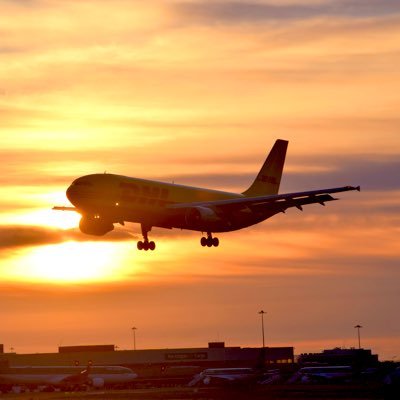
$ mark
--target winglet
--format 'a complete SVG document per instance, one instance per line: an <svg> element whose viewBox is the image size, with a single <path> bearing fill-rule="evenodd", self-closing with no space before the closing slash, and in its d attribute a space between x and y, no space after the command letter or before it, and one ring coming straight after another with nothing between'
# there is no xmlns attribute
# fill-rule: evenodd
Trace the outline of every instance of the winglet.
<svg viewBox="0 0 400 400"><path fill-rule="evenodd" d="M350 190L356 190L360 192L361 188L360 190L360 186L355 186L357 187L353 186L345 186L344 189L345 191Z"/></svg>

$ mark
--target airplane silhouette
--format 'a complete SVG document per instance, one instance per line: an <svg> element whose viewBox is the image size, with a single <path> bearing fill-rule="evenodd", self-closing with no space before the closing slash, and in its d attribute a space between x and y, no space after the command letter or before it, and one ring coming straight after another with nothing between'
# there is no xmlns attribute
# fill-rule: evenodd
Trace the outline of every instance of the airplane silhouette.
<svg viewBox="0 0 400 400"><path fill-rule="evenodd" d="M249 188L241 193L235 193L175 184L105 173L82 176L72 182L66 192L67 197L75 207L54 207L53 210L76 211L82 215L79 226L82 232L89 235L102 236L114 229L114 223L124 224L130 222L141 224L143 241L137 241L137 249L142 250L155 250L155 241L149 241L148 234L154 226L169 229L177 228L202 232L206 232L207 236L201 238L201 245L210 247L219 245L219 239L211 234L238 230L261 222L292 207L302 210L304 205L316 203L323 205L327 202L337 200L330 194L355 190L360 191L360 186L348 186L282 194L278 194L288 145L288 141L277 139L257 176Z"/></svg>

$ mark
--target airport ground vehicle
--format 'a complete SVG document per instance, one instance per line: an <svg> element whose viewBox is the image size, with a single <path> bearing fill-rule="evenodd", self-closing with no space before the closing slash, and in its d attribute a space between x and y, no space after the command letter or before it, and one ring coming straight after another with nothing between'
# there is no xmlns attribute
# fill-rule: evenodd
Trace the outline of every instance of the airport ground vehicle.
<svg viewBox="0 0 400 400"><path fill-rule="evenodd" d="M352 367L348 366L315 366L311 367L303 367L298 371L289 379L288 383L342 383L351 381L354 375Z"/></svg>
<svg viewBox="0 0 400 400"><path fill-rule="evenodd" d="M192 380L188 384L188 386L205 386L203 385L223 386L235 384L247 384L252 382L256 382L262 375L261 371L251 368L212 368L204 370L200 373L194 376Z"/></svg>

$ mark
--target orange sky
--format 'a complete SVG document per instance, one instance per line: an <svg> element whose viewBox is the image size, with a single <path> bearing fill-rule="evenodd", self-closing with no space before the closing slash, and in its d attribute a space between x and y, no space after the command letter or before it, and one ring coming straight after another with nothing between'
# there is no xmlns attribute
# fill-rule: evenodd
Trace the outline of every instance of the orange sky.
<svg viewBox="0 0 400 400"><path fill-rule="evenodd" d="M336 346L357 346L355 324L363 325L362 342L385 359L400 357L400 323L397 316L400 297L400 133L400 8L396 1L365 0L219 1L115 1L87 0L76 2L44 0L0 1L0 158L3 164L0 179L0 236L1 318L0 343L19 352L56 351L58 345L115 343L121 348L132 348L131 326L136 326L138 348L205 346L209 340L223 340L229 345L256 346L261 344L259 309L266 310L266 344L294 346L296 353ZM294 209L247 230L219 235L221 246L210 249L199 246L199 233L152 230L158 249L150 254L135 250L140 226L121 227L98 241L77 231L78 216L50 211L53 205L68 205L64 190L78 176L102 171L241 192L250 184L276 138L290 140L282 192L348 185L362 185L362 193L342 193L340 203L306 206L303 214Z"/></svg>

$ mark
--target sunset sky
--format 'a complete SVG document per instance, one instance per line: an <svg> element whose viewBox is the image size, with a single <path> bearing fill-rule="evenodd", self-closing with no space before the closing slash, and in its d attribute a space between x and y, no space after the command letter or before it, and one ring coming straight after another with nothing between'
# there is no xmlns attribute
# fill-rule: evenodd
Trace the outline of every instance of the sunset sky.
<svg viewBox="0 0 400 400"><path fill-rule="evenodd" d="M260 311L264 308L267 346L295 346L295 353L319 351L325 348L357 346L356 324L362 325L361 344L379 354L381 359L400 360L400 1L396 0L186 0L112 1L0 0L0 305L0 343L19 352L54 352L59 345L99 344L112 343L123 349L133 348L132 326L137 327L137 348L202 347L217 339L231 346L261 346ZM106 172L239 192L249 187L276 138L290 140L281 193L359 184L363 191L338 194L340 201L288 211L249 229L219 235L219 248L201 248L199 233L153 229L150 237L158 243L155 252L137 252L136 241L141 238L139 225L128 224L99 239L82 234L77 227L80 215L51 211L54 205L69 205L64 192L73 179L85 174Z"/></svg>

